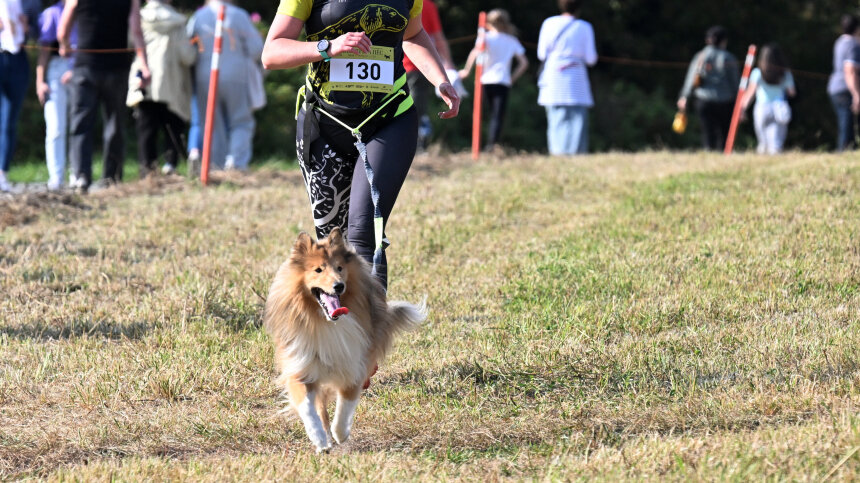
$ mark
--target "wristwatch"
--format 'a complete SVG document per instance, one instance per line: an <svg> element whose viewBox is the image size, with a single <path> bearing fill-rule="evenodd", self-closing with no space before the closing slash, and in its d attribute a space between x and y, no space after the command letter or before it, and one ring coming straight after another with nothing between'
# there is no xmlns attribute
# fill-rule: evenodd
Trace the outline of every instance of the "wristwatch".
<svg viewBox="0 0 860 483"><path fill-rule="evenodd" d="M330 47L330 42L326 39L321 39L317 44L317 49L320 54L325 62L331 61L331 56L329 55L328 50Z"/></svg>

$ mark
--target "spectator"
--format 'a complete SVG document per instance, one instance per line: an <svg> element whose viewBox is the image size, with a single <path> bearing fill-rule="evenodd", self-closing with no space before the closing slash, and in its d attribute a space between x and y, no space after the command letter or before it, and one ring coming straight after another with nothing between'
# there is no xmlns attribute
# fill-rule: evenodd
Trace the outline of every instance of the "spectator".
<svg viewBox="0 0 860 483"><path fill-rule="evenodd" d="M833 71L830 77L827 90L837 117L838 132L837 139L837 150L841 151L856 147L855 128L858 113L860 113L860 61L860 44L856 38L860 25L856 16L847 14L841 18L841 26L843 34L836 40L833 50Z"/></svg>
<svg viewBox="0 0 860 483"><path fill-rule="evenodd" d="M485 37L486 57L484 64L484 69L480 80L487 103L491 110L488 141L485 147L485 151L492 151L500 136L505 113L508 95L511 86L526 70L528 66L528 61L525 55L525 49L515 36L516 29L511 23L508 11L501 9L494 9L489 12L487 16L488 31ZM467 78L478 55L479 51L475 47L470 54L464 68L459 74L461 78ZM515 72L511 75L511 66L513 58L517 58L517 67Z"/></svg>
<svg viewBox="0 0 860 483"><path fill-rule="evenodd" d="M195 87L200 116L205 118L209 85L211 62L214 46L214 36L217 13L222 4L227 4L224 26L225 38L219 64L219 85L212 139L210 166L214 169L228 169L247 170L252 156L252 144L255 127L249 81L251 70L261 58L263 41L246 11L223 0L208 0L206 7L199 9L192 17L187 26L188 37L198 38L202 49L195 67Z"/></svg>
<svg viewBox="0 0 860 483"><path fill-rule="evenodd" d="M775 44L768 44L763 48L759 57L758 67L752 71L749 81L749 85L742 99L742 108L744 113L755 97L755 106L753 116L756 134L758 141L758 152L762 154L777 154L782 152L787 132L787 128L791 118L791 109L786 99L796 96L794 80L786 59L781 49Z"/></svg>
<svg viewBox="0 0 860 483"><path fill-rule="evenodd" d="M142 29L146 47L146 56L151 74L150 85L144 89L141 84L139 58L131 66L127 104L131 107L136 107L139 163L142 178L157 169L159 131L163 132L165 146L165 163L162 170L165 175L175 173L179 158L179 153L183 151L182 135L191 116L191 77L190 68L196 59L197 51L185 34L186 18L175 10L170 4L170 0L149 0L140 12Z"/></svg>
<svg viewBox="0 0 860 483"><path fill-rule="evenodd" d="M598 62L593 28L590 23L579 18L582 0L558 0L561 15L548 18L542 24L539 36L537 56L544 64L538 80L539 92L538 103L546 108L548 123L548 145L550 154L557 155L584 154L588 152L588 127L589 109L594 105L586 66L593 66Z"/></svg>
<svg viewBox="0 0 860 483"><path fill-rule="evenodd" d="M72 74L72 60L59 55L58 29L65 2L61 0L41 13L39 20L39 39L40 50L36 72L36 89L39 100L43 107L46 127L45 147L47 164L49 175L48 190L56 190L62 187L66 164L69 108L69 88L68 84ZM71 35L71 45L76 45L76 36L74 30Z"/></svg>
<svg viewBox="0 0 860 483"><path fill-rule="evenodd" d="M102 183L108 185L121 181L125 156L124 134L126 113L125 96L127 91L130 56L124 53L84 52L76 53L71 86L72 96L70 145L69 156L71 167L70 186L85 193L89 189L92 179L93 135L99 103L103 105L103 130L104 152ZM128 46L129 31L133 40L143 82L148 82L150 77L143 38L140 26L140 0L66 0L59 31L60 53L66 57L69 53L69 42L72 24L77 24L78 48L82 50L123 49Z"/></svg>
<svg viewBox="0 0 860 483"><path fill-rule="evenodd" d="M695 97L695 107L702 125L702 141L704 149L718 151L724 149L733 111L735 99L739 83L739 66L736 58L726 50L728 40L726 30L720 26L713 26L706 33L706 47L695 55L689 67L677 105L682 112L686 111L690 98Z"/></svg>
<svg viewBox="0 0 860 483"><path fill-rule="evenodd" d="M21 0L21 4L23 12L26 17L27 30L26 34L28 39L35 41L37 41L39 36L39 20L42 9L42 4L41 0Z"/></svg>
<svg viewBox="0 0 860 483"><path fill-rule="evenodd" d="M6 0L0 4L0 191L8 191L12 188L7 177L16 143L18 118L29 81L29 64L26 53L23 47L28 29L28 20L19 0Z"/></svg>
<svg viewBox="0 0 860 483"><path fill-rule="evenodd" d="M418 148L423 151L427 147L432 131L431 121L427 112L429 101L433 95L434 87L411 61L408 56L404 55L403 64L406 70L407 80L419 120L418 139ZM444 68L449 71L455 69L450 52L450 48L444 33L438 9L433 0L423 0L421 19L424 30L430 37L436 50L442 59Z"/></svg>

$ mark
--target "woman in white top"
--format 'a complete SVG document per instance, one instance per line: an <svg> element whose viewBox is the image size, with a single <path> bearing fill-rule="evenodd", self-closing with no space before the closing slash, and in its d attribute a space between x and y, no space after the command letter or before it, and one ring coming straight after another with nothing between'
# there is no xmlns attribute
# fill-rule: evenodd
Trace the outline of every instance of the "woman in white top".
<svg viewBox="0 0 860 483"><path fill-rule="evenodd" d="M538 103L546 108L548 121L548 145L550 154L557 155L585 154L588 150L588 113L594 104L586 67L596 65L597 55L593 28L589 22L577 18L581 8L582 0L559 0L560 15L546 19L541 27L538 45L538 58L545 63L537 83L540 89Z"/></svg>
<svg viewBox="0 0 860 483"><path fill-rule="evenodd" d="M749 85L742 98L742 110L744 114L754 98L755 104L753 115L755 130L758 141L758 154L777 154L782 152L787 133L787 128L791 118L791 109L787 100L797 95L794 80L785 56L777 44L767 44L762 50L759 60L758 66L752 73L749 80Z"/></svg>
<svg viewBox="0 0 860 483"><path fill-rule="evenodd" d="M29 81L29 64L26 53L22 48L28 29L28 20L24 13L20 0L5 0L0 3L0 191L9 191L11 187L6 177L15 147L18 117Z"/></svg>
<svg viewBox="0 0 860 483"><path fill-rule="evenodd" d="M487 16L488 31L485 37L486 56L483 65L483 72L480 80L486 101L491 110L488 141L485 147L485 151L492 151L500 136L510 87L526 70L528 66L528 61L525 55L525 49L515 36L516 28L511 24L509 12L502 9L494 9L489 12ZM464 79L468 76L479 54L477 47L471 51L464 68L459 72L459 76ZM515 72L511 73L512 61L515 57L517 65Z"/></svg>

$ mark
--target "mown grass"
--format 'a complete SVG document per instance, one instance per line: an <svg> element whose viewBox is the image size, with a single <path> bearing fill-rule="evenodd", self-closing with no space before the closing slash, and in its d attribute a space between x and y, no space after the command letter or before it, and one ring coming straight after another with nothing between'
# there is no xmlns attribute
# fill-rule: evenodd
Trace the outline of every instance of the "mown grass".
<svg viewBox="0 0 860 483"><path fill-rule="evenodd" d="M853 156L792 154L775 158L661 153L604 155L572 160L525 156L473 164L460 157L418 162L389 226L392 297L418 301L427 294L432 316L424 327L402 339L360 404L352 441L327 456L314 455L297 419L276 413L282 404L272 383L272 352L260 325L262 296L299 230L311 230L300 174L258 175L258 183L224 183L208 190L194 186L161 195L91 200L92 208L58 220L47 211L35 223L7 228L0 237L0 474L8 478L88 479L291 480L707 479L852 480L860 469L860 355L858 349L860 302L860 162Z"/></svg>

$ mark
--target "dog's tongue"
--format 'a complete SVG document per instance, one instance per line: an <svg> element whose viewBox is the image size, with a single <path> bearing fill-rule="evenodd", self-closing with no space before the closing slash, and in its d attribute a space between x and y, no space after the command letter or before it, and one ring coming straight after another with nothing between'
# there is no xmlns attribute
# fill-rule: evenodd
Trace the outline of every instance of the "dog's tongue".
<svg viewBox="0 0 860 483"><path fill-rule="evenodd" d="M347 314L349 312L347 308L341 306L340 300L337 295L330 295L326 293L322 293L320 297L326 308L330 317L334 319L338 318L339 316Z"/></svg>

